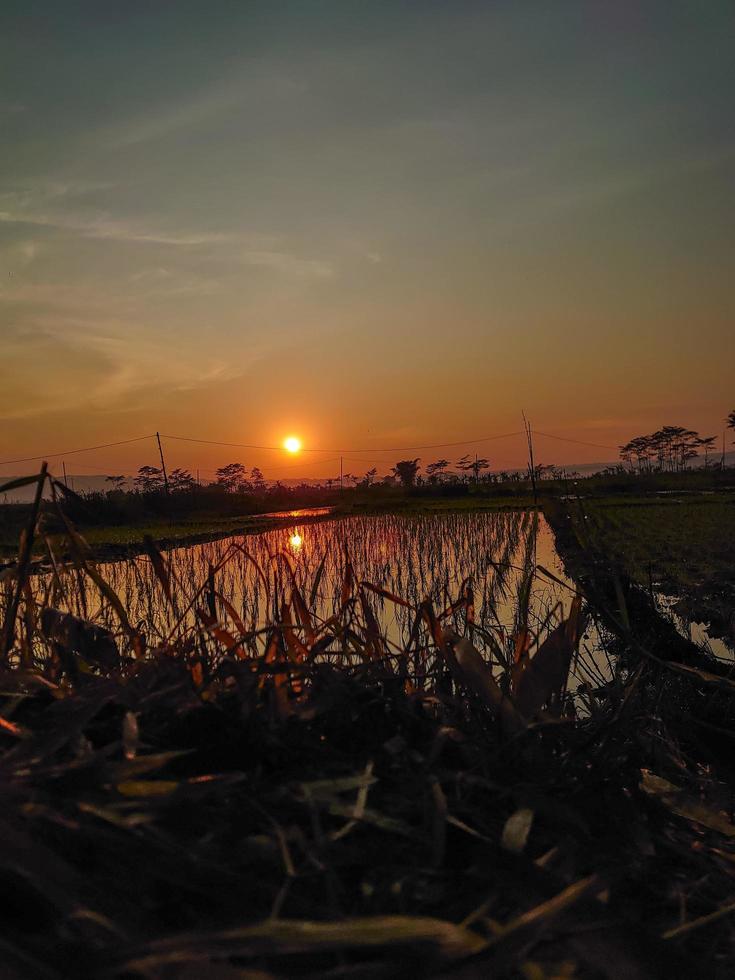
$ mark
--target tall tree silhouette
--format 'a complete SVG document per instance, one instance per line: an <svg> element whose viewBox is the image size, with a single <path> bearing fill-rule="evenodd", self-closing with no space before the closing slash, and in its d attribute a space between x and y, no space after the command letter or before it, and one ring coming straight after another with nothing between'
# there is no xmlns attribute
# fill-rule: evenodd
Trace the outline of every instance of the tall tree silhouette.
<svg viewBox="0 0 735 980"><path fill-rule="evenodd" d="M393 468L392 472L401 482L404 487L408 488L414 485L419 468L419 458L416 459L399 461Z"/></svg>
<svg viewBox="0 0 735 980"><path fill-rule="evenodd" d="M220 468L216 472L216 481L218 485L228 492L242 492L249 488L246 473L246 467L241 463L235 461Z"/></svg>
<svg viewBox="0 0 735 980"><path fill-rule="evenodd" d="M427 465L426 470L430 482L435 483L440 480L444 470L448 467L449 461L445 459L441 459Z"/></svg>
<svg viewBox="0 0 735 980"><path fill-rule="evenodd" d="M196 485L196 481L189 470L181 468L175 468L169 475L169 484L172 492L188 492L193 490Z"/></svg>
<svg viewBox="0 0 735 980"><path fill-rule="evenodd" d="M687 468L688 462L699 456L699 450L712 445L713 437L701 437L697 431L678 426L665 426L652 433L636 437L619 448L620 457L634 469L637 467L639 473L656 471L663 472L678 472Z"/></svg>
<svg viewBox="0 0 735 980"><path fill-rule="evenodd" d="M138 473L133 481L135 489L144 493L158 492L164 489L164 483L162 469L147 465L139 468Z"/></svg>
<svg viewBox="0 0 735 980"><path fill-rule="evenodd" d="M472 457L469 453L457 461L456 465L462 470L466 472L473 472L476 483L479 479L479 475L482 470L488 468L490 464L487 458Z"/></svg>

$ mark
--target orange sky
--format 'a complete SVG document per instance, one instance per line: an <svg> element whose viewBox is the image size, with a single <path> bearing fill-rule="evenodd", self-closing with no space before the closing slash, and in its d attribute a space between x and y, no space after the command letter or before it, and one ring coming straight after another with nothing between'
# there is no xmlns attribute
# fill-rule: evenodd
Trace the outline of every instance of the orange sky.
<svg viewBox="0 0 735 980"><path fill-rule="evenodd" d="M116 17L49 3L32 23L17 4L0 14L0 460L161 433L270 446L295 431L309 448L360 449L348 469L359 474L390 455L379 448L448 442L520 430L522 408L538 430L609 447L668 423L717 434L734 406L733 171L735 144L730 98L735 82L731 6L565 4L563 16L545 4L350 3L229 5L221 18L196 5L121 8ZM235 458L277 477L337 473L336 453L301 457L167 442L168 464L200 469L203 477ZM157 459L153 441L66 459L74 472L130 472ZM526 444L519 438L404 455L452 459L475 449L497 468L523 466ZM615 451L537 437L537 458L546 464L614 459Z"/></svg>

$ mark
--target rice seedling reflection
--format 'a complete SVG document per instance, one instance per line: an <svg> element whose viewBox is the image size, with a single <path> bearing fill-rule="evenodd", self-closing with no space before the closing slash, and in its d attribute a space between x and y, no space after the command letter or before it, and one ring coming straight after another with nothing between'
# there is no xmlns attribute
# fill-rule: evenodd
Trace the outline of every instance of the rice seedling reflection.
<svg viewBox="0 0 735 980"><path fill-rule="evenodd" d="M155 555L103 565L106 580L125 608L130 621L151 646L190 648L196 628L204 622L209 630L224 630L233 638L226 645L252 657L268 657L274 628L281 630L293 658L300 659L319 633L316 657L321 661L350 666L376 656L393 658L411 666L412 682L422 689L435 661L436 647L423 623L421 610L434 609L444 627L474 643L496 677L507 674L515 663L523 663L570 614L576 587L566 577L554 547L553 535L543 518L532 512L359 517L282 527L263 533L174 549L156 559ZM95 608L94 621L118 631L114 609L100 600L93 582L67 568L45 582L58 606L86 620ZM598 635L592 630L572 664L570 679L595 688L610 678L611 666ZM74 575L73 588L64 587Z"/></svg>

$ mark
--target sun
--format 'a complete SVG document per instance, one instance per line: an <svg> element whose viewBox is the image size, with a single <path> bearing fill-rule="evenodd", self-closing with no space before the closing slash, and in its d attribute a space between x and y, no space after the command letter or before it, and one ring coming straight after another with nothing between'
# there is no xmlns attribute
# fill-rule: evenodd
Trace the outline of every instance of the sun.
<svg viewBox="0 0 735 980"><path fill-rule="evenodd" d="M285 449L290 453L294 454L299 452L302 444L300 439L295 436L290 436L285 439L283 444Z"/></svg>

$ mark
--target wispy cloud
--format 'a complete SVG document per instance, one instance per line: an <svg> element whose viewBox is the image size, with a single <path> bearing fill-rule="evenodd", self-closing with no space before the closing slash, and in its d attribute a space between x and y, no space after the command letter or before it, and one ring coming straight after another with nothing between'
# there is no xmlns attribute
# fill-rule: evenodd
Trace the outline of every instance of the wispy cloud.
<svg viewBox="0 0 735 980"><path fill-rule="evenodd" d="M88 408L100 411L118 411L150 399L154 393L157 400L169 393L192 391L239 377L258 357L256 350L234 362L210 355L189 345L176 346L154 337L143 323L114 320L101 324L85 323L73 317L36 317L32 322L10 329L4 340L4 356L10 379L0 392L0 419L9 421L35 417L50 412ZM33 383L39 358L53 360L58 369L40 386Z"/></svg>
<svg viewBox="0 0 735 980"><path fill-rule="evenodd" d="M41 247L38 242L33 239L21 239L0 249L0 275L4 281L6 277L12 280L16 273L27 268L32 264L39 254Z"/></svg>
<svg viewBox="0 0 735 980"><path fill-rule="evenodd" d="M92 194L113 189L114 185L103 181L47 178L29 182L0 193L0 222L8 224L29 225L73 233L86 238L124 242L145 243L175 246L195 246L226 243L237 240L237 236L217 231L173 230L114 216L110 212L90 207L84 201Z"/></svg>
<svg viewBox="0 0 735 980"><path fill-rule="evenodd" d="M337 274L334 265L325 259L301 255L289 248L281 246L274 236L255 232L181 228L169 228L149 221L143 222L115 216L109 212L94 209L84 205L84 197L108 186L98 182L48 180L0 193L0 224L34 227L75 235L82 238L115 243L161 246L179 249L216 248L231 261L269 270L292 278L331 279ZM140 281L154 278L145 271L139 277Z"/></svg>
<svg viewBox="0 0 735 980"><path fill-rule="evenodd" d="M240 69L213 85L203 87L182 101L154 107L149 111L103 128L93 135L97 143L107 147L119 149L163 139L174 133L204 124L211 118L232 115L237 108L239 116L245 116L247 109L257 109L267 100L271 103L290 102L309 87L304 80L293 75L283 66L259 64L250 61L245 70Z"/></svg>
<svg viewBox="0 0 735 980"><path fill-rule="evenodd" d="M0 222L11 224L24 224L71 232L86 238L124 242L143 243L187 247L237 242L236 236L219 232L170 232L115 218L106 213L101 212L94 214L57 211L36 211L29 209L7 210L0 210Z"/></svg>
<svg viewBox="0 0 735 980"><path fill-rule="evenodd" d="M299 278L332 279L337 274L334 265L327 261L320 259L305 258L282 251L256 251L243 252L241 258L245 264L272 270Z"/></svg>

